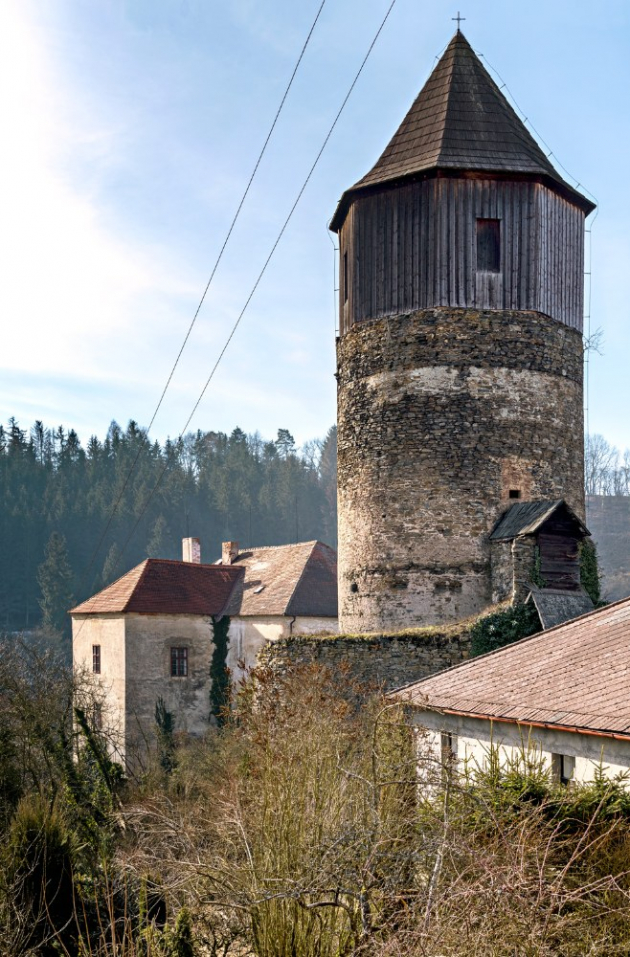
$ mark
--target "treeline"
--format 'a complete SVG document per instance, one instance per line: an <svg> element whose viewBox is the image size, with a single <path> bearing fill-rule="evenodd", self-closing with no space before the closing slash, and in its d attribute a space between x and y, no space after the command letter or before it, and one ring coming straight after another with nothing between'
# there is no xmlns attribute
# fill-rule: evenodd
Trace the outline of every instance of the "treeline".
<svg viewBox="0 0 630 957"><path fill-rule="evenodd" d="M318 538L336 546L336 427L331 428L324 439L311 441L298 450L289 431L280 429L274 442L265 440L257 433L249 436L237 428L230 434L196 431L176 441L152 442L144 430L131 420L125 430L113 421L103 442L93 435L84 448L75 430L49 429L39 420L28 432L11 418L6 428L0 425L0 628L10 631L35 628L42 620L42 602L50 625L59 624L59 607L68 600L81 601L147 557L180 558L182 536L200 537L204 562L218 559L222 540L236 540L243 545L275 545Z"/></svg>
<svg viewBox="0 0 630 957"><path fill-rule="evenodd" d="M623 455L600 434L596 434L587 437L585 448L585 489L587 495L630 496L630 450L626 449Z"/></svg>

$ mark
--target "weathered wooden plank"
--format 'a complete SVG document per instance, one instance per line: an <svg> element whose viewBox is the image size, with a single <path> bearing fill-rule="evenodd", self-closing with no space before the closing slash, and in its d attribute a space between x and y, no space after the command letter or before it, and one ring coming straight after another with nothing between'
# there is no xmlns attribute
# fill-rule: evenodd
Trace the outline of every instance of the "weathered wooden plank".
<svg viewBox="0 0 630 957"><path fill-rule="evenodd" d="M400 189L358 198L352 205L340 234L340 325L346 331L353 321L434 306L529 309L542 312L581 330L583 307L583 212L541 184L476 179L438 178L407 185ZM477 277L477 219L500 220L500 276ZM343 260L347 254L348 272L347 299L343 279Z"/></svg>

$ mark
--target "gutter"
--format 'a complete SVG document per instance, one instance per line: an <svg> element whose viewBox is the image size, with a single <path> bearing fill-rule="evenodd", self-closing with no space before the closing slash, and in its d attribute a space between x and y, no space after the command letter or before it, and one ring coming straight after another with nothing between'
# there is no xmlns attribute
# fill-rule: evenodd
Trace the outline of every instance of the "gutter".
<svg viewBox="0 0 630 957"><path fill-rule="evenodd" d="M630 733L621 733L609 731L603 731L583 728L576 726L569 726L556 723L523 720L465 712L444 708L435 710L439 713L448 714L493 722L509 723L514 725L532 727L607 738L624 741L630 741ZM426 711L435 709L424 708Z"/></svg>

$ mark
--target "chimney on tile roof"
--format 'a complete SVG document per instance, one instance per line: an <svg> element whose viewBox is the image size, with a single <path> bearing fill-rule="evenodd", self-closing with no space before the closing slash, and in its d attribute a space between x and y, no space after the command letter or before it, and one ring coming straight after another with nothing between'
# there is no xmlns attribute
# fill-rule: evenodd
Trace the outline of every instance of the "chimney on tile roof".
<svg viewBox="0 0 630 957"><path fill-rule="evenodd" d="M222 564L227 565L231 565L238 556L239 546L238 542L222 542Z"/></svg>
<svg viewBox="0 0 630 957"><path fill-rule="evenodd" d="M182 558L184 562L199 564L201 563L201 557L200 538L182 538Z"/></svg>

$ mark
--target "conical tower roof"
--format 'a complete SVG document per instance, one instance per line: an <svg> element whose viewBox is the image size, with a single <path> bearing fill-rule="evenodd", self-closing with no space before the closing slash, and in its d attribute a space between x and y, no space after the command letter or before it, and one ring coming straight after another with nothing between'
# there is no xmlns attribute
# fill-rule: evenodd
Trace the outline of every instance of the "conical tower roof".
<svg viewBox="0 0 630 957"><path fill-rule="evenodd" d="M339 229L348 205L355 193L436 170L482 172L543 178L587 212L594 208L593 204L563 180L503 95L462 33L458 31L453 38L389 144L370 172L344 193L330 227Z"/></svg>

